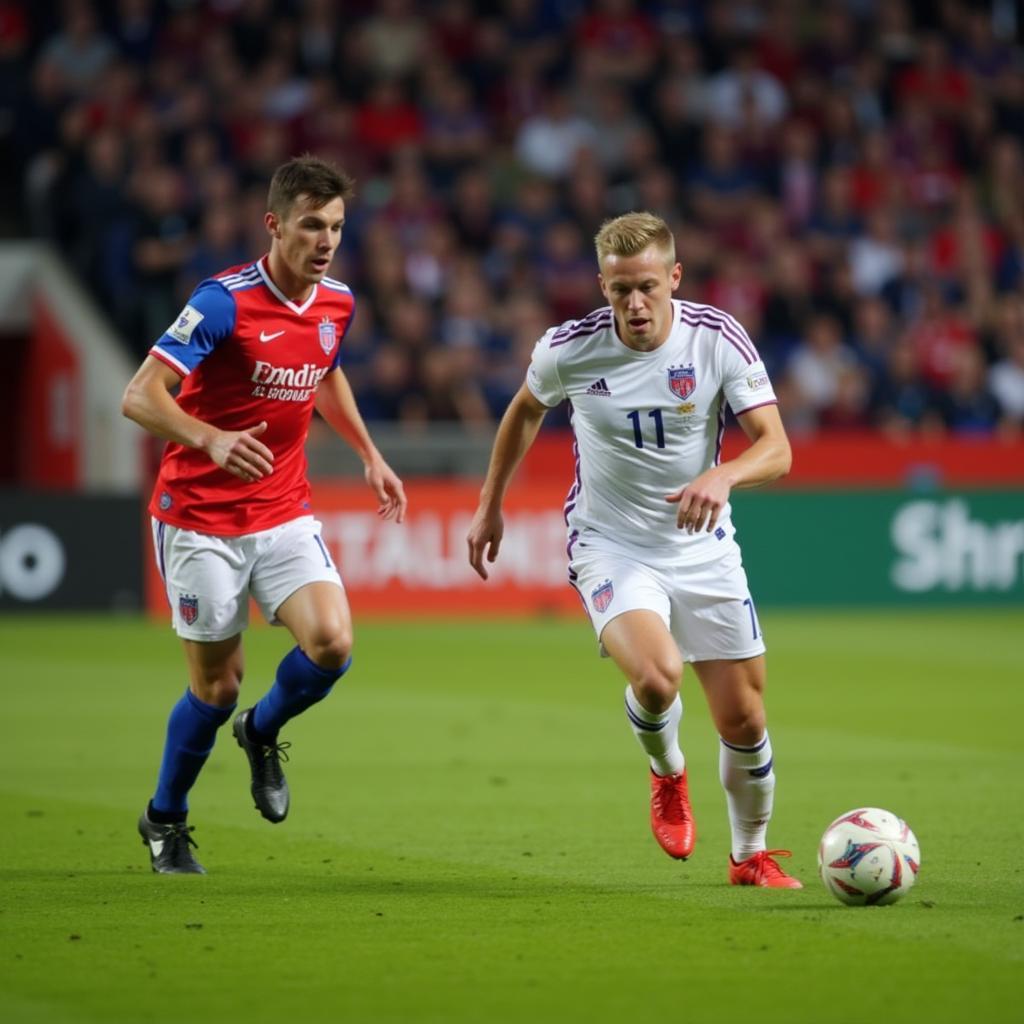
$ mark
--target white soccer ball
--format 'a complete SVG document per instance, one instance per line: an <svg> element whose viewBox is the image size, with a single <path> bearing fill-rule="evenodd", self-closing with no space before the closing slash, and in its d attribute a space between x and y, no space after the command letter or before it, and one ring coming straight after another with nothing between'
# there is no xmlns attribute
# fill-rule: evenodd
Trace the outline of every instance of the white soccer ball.
<svg viewBox="0 0 1024 1024"><path fill-rule="evenodd" d="M884 905L894 903L907 893L915 883L921 862L918 841L908 825L896 815L883 809L867 807L850 811L834 820L825 831L818 848L818 871L827 890L845 905Z"/></svg>

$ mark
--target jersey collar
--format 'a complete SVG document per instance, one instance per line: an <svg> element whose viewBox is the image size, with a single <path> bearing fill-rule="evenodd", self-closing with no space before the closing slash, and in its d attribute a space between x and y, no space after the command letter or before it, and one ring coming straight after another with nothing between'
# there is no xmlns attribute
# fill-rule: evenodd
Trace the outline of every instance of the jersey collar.
<svg viewBox="0 0 1024 1024"><path fill-rule="evenodd" d="M295 313L302 314L312 305L316 298L318 285L314 284L311 293L305 302L300 306L289 300L273 282L265 266L265 255L257 261L256 266L266 286L278 300Z"/></svg>

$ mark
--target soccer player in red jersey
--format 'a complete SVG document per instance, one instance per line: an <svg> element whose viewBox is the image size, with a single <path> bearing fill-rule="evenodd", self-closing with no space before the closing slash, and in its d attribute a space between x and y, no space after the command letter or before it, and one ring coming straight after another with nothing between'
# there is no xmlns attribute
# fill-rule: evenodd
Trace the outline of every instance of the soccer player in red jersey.
<svg viewBox="0 0 1024 1024"><path fill-rule="evenodd" d="M269 253L252 263L237 266L199 284L179 316L154 345L125 392L121 411L167 443L150 505L156 556L188 665L189 687L171 711L157 788L137 825L156 872L204 873L192 854L187 797L213 747L217 731L235 709L243 672L242 632L246 628L250 596L268 620L285 625L297 643L281 662L268 693L234 719L233 734L249 760L255 807L271 822L283 821L290 803L277 734L285 722L325 697L351 664L352 624L345 591L311 512L304 445L314 408L359 454L383 519L403 522L407 502L401 482L372 443L339 360L340 347L355 310L350 288L325 275L341 238L352 181L345 173L318 158L303 156L278 167L271 182L265 223L271 239Z"/></svg>

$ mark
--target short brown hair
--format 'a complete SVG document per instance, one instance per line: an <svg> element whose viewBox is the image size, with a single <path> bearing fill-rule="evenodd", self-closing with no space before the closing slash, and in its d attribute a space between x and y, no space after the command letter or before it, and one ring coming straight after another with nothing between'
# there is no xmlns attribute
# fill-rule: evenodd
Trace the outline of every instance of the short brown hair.
<svg viewBox="0 0 1024 1024"><path fill-rule="evenodd" d="M297 198L301 195L308 196L317 210L335 198L348 199L354 192L354 179L332 163L309 154L305 154L288 161L276 169L270 184L266 208L280 217L286 217Z"/></svg>
<svg viewBox="0 0 1024 1024"><path fill-rule="evenodd" d="M670 266L675 263L675 244L673 235L665 220L647 211L627 213L604 222L594 238L598 262L610 255L631 256L638 254L654 243L665 256L666 263Z"/></svg>

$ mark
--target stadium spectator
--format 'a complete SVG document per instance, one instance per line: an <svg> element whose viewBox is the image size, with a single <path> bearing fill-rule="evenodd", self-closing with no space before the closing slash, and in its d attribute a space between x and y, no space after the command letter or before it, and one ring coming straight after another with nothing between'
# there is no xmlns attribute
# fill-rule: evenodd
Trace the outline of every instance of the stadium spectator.
<svg viewBox="0 0 1024 1024"><path fill-rule="evenodd" d="M543 296L549 309L565 321L581 308L593 306L599 295L591 261L587 259L587 243L576 225L567 220L558 220L547 229L541 244L539 273Z"/></svg>
<svg viewBox="0 0 1024 1024"><path fill-rule="evenodd" d="M956 374L956 353L959 349L975 346L977 339L973 327L955 307L951 306L940 286L933 282L924 291L924 303L919 316L908 327L907 336L915 351L922 376L929 386L940 392L950 385Z"/></svg>
<svg viewBox="0 0 1024 1024"><path fill-rule="evenodd" d="M581 61L601 68L603 74L616 81L628 84L635 84L648 78L653 71L657 54L657 40L655 27L650 18L633 0L596 0L580 18L575 29L575 40Z"/></svg>
<svg viewBox="0 0 1024 1024"><path fill-rule="evenodd" d="M903 254L900 245L893 216L888 209L880 208L872 211L867 216L863 232L853 239L850 245L848 256L853 287L860 295L879 295L884 287L897 277L902 267Z"/></svg>
<svg viewBox="0 0 1024 1024"><path fill-rule="evenodd" d="M444 302L440 320L440 341L448 347L482 352L492 344L492 320L489 314L493 303L493 298L486 280L474 261L464 260L452 269L447 286L439 297Z"/></svg>
<svg viewBox="0 0 1024 1024"><path fill-rule="evenodd" d="M881 297L871 296L860 299L856 305L853 318L853 328L848 339L850 345L868 376L872 391L877 391L886 376L888 355L897 340L897 331L891 309Z"/></svg>
<svg viewBox="0 0 1024 1024"><path fill-rule="evenodd" d="M584 158L578 159L566 184L566 196L563 205L564 211L575 226L589 238L593 235L607 216L612 202L610 195L612 191L608 176L595 159ZM659 195L659 186L652 178L660 173L664 173L664 169L655 164L649 169L650 173L630 182L638 194L646 191L653 207L664 209L664 193ZM667 186L669 192L674 186L670 175ZM670 201L669 205L673 210L676 204Z"/></svg>
<svg viewBox="0 0 1024 1024"><path fill-rule="evenodd" d="M65 90L70 94L78 96L86 95L105 69L116 58L116 50L112 41L99 27L92 5L86 0L66 0L62 6L62 29L47 41L38 58L55 71Z"/></svg>
<svg viewBox="0 0 1024 1024"><path fill-rule="evenodd" d="M726 240L743 227L755 196L761 189L759 177L741 158L738 139L734 131L722 125L710 124L704 130L701 160L696 163L688 178L687 185L690 192L690 203L700 222L714 231L720 240Z"/></svg>
<svg viewBox="0 0 1024 1024"><path fill-rule="evenodd" d="M487 426L491 423L490 412L480 384L480 365L479 354L467 345L457 348L429 348L423 351L418 361L417 371L418 385L415 393L407 399L402 411L402 421L408 423L453 422L469 427Z"/></svg>
<svg viewBox="0 0 1024 1024"><path fill-rule="evenodd" d="M659 146L663 163L674 168L685 168L698 153L705 101L706 79L697 40L684 36L674 40L666 56L666 72L654 83L649 115Z"/></svg>
<svg viewBox="0 0 1024 1024"><path fill-rule="evenodd" d="M824 177L817 209L808 226L807 243L811 253L818 262L833 266L841 262L849 251L849 245L861 232L862 224L853 202L851 172L848 166L830 166Z"/></svg>
<svg viewBox="0 0 1024 1024"><path fill-rule="evenodd" d="M516 140L516 156L527 170L548 179L556 180L565 178L569 173L579 150L596 146L597 132L591 122L573 111L569 95L563 88L549 89L542 111L525 119L518 132Z"/></svg>
<svg viewBox="0 0 1024 1024"><path fill-rule="evenodd" d="M792 402L786 413L803 426L820 423L827 410L837 401L841 382L857 364L855 352L845 343L841 325L835 317L828 314L818 313L807 324L804 338L796 345L785 368Z"/></svg>
<svg viewBox="0 0 1024 1024"><path fill-rule="evenodd" d="M412 361L410 353L393 343L380 346L373 351L367 371L361 375L359 389L361 410L367 422L398 422L408 419L406 412L407 404L414 394Z"/></svg>
<svg viewBox="0 0 1024 1024"><path fill-rule="evenodd" d="M306 0L301 6L298 29L297 48L300 68L308 75L322 81L341 60L339 42L341 27L337 5L330 0Z"/></svg>
<svg viewBox="0 0 1024 1024"><path fill-rule="evenodd" d="M427 54L430 41L430 31L424 20L414 12L416 5L409 0L379 0L354 37L348 52L372 79L408 79L420 68Z"/></svg>
<svg viewBox="0 0 1024 1024"><path fill-rule="evenodd" d="M893 166L888 137L883 130L873 130L862 135L856 160L851 169L852 179L851 184L853 204L859 216L864 217L880 207L898 208L904 194L902 178Z"/></svg>
<svg viewBox="0 0 1024 1024"><path fill-rule="evenodd" d="M113 35L120 53L137 67L143 67L148 64L155 50L159 25L156 0L117 0L113 17Z"/></svg>
<svg viewBox="0 0 1024 1024"><path fill-rule="evenodd" d="M69 171L64 193L65 215L74 226L72 243L67 252L79 273L103 299L106 308L111 309L116 305L118 285L124 279L124 271L116 266L123 257L123 245L130 226L130 209L126 198L127 170L127 153L123 137L111 127L97 131L88 141L83 160Z"/></svg>
<svg viewBox="0 0 1024 1024"><path fill-rule="evenodd" d="M986 434L994 431L1000 419L1000 405L988 387L984 356L979 346L967 345L956 348L952 354L952 365L949 382L943 390L939 401L941 413L946 427L959 433Z"/></svg>
<svg viewBox="0 0 1024 1024"><path fill-rule="evenodd" d="M424 131L423 116L420 110L407 96L401 83L386 77L374 84L364 102L357 107L355 114L355 141L358 148L364 152L369 171L380 171L386 168L388 161L399 149L418 146L422 142Z"/></svg>
<svg viewBox="0 0 1024 1024"><path fill-rule="evenodd" d="M438 81L428 102L425 124L424 149L433 182L443 190L447 190L461 171L479 164L486 156L489 134L487 120L474 104L472 92L467 82L453 74L445 74Z"/></svg>
<svg viewBox="0 0 1024 1024"><path fill-rule="evenodd" d="M199 236L196 244L181 270L176 287L177 297L183 301L200 282L211 277L224 268L244 263L248 252L236 209L227 202L205 208L199 228Z"/></svg>
<svg viewBox="0 0 1024 1024"><path fill-rule="evenodd" d="M840 369L835 384L835 390L830 404L819 413L817 426L825 430L861 430L871 426L872 418L870 406L871 394L871 386L869 374L862 365L851 363Z"/></svg>
<svg viewBox="0 0 1024 1024"><path fill-rule="evenodd" d="M942 431L942 422L938 410L938 400L935 391L928 385L920 371L916 351L908 338L899 338L889 351L887 363L888 372L873 397L876 421L883 431L894 436L905 436L912 433L933 434Z"/></svg>
<svg viewBox="0 0 1024 1024"><path fill-rule="evenodd" d="M617 178L625 169L629 150L635 137L649 130L633 108L626 91L620 86L612 84L598 84L585 101L581 95L581 106L594 130L595 136L589 148L594 152L602 168L610 178Z"/></svg>
<svg viewBox="0 0 1024 1024"><path fill-rule="evenodd" d="M808 251L793 241L785 241L775 252L765 275L768 290L764 310L762 352L770 372L775 372L788 357L791 350L800 342L805 326L817 309L817 301L811 257Z"/></svg>
<svg viewBox="0 0 1024 1024"><path fill-rule="evenodd" d="M944 121L955 121L965 110L971 95L971 84L966 74L950 62L946 40L938 32L928 32L920 40L915 61L907 68L897 75L894 85L894 96L897 104L913 99L918 99Z"/></svg>
<svg viewBox="0 0 1024 1024"><path fill-rule="evenodd" d="M782 127L779 158L775 171L777 178L773 183L773 191L780 199L787 227L794 232L801 232L809 223L818 203L819 175L816 137L812 127L802 120L791 120Z"/></svg>
<svg viewBox="0 0 1024 1024"><path fill-rule="evenodd" d="M1024 429L1024 296L1014 295L1004 297L998 308L994 337L994 347L998 357L988 373L991 392L999 404L1003 423L1006 428L1019 430Z"/></svg>
<svg viewBox="0 0 1024 1024"><path fill-rule="evenodd" d="M758 66L755 50L747 44L735 48L728 67L712 76L708 81L704 93L703 113L706 119L714 123L735 129L740 127L749 105L758 121L769 126L777 125L785 117L789 104L785 91L773 74Z"/></svg>
<svg viewBox="0 0 1024 1024"><path fill-rule="evenodd" d="M752 335L760 337L765 299L765 289L762 277L757 272L754 263L740 252L732 252L717 261L716 269L705 283L703 291L706 303L719 308L728 308Z"/></svg>
<svg viewBox="0 0 1024 1024"><path fill-rule="evenodd" d="M169 164L155 169L133 185L138 200L131 246L131 261L137 288L138 317L137 328L143 338L158 338L174 320L179 308L177 289L178 278L189 257L192 227L184 203L184 192L180 176Z"/></svg>
<svg viewBox="0 0 1024 1024"><path fill-rule="evenodd" d="M951 39L954 65L965 73L976 91L990 91L995 87L1001 76L1008 72L1012 72L1019 57L1005 41L996 37L994 25L994 11L979 7L965 7L958 34Z"/></svg>

